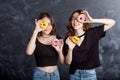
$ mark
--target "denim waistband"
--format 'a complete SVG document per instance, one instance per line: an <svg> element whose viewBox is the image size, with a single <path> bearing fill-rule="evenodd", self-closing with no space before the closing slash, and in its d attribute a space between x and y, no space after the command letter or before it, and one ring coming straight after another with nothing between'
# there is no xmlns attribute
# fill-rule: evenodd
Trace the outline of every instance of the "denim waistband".
<svg viewBox="0 0 120 80"><path fill-rule="evenodd" d="M50 72L46 72L42 70L37 67L35 67L34 71L39 71L44 74L53 76L58 73L58 67L54 72L48 73Z"/></svg>

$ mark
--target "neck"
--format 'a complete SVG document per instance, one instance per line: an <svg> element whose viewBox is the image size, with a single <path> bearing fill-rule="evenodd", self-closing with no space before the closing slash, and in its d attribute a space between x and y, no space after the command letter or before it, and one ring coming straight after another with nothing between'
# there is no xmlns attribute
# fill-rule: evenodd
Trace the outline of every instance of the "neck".
<svg viewBox="0 0 120 80"><path fill-rule="evenodd" d="M83 29L77 29L76 31L75 29L75 34L76 36L80 36L84 34L85 32L84 33Z"/></svg>
<svg viewBox="0 0 120 80"><path fill-rule="evenodd" d="M49 38L51 36L47 34L42 34L42 37L45 38Z"/></svg>

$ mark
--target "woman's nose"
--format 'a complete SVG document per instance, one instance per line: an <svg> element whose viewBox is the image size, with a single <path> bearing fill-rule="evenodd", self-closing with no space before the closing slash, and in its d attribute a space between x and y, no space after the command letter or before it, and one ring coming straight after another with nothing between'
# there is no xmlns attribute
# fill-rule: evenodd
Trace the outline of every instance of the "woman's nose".
<svg viewBox="0 0 120 80"><path fill-rule="evenodd" d="M75 19L74 22L76 24L78 24L79 23L77 19Z"/></svg>

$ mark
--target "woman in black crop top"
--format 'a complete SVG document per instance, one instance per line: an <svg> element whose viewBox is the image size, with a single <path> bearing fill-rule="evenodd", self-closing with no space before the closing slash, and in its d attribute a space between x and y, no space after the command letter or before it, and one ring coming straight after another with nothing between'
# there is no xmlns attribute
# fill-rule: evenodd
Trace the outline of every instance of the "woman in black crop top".
<svg viewBox="0 0 120 80"><path fill-rule="evenodd" d="M94 19L90 16L88 12L83 10L78 10L74 11L69 19L69 22L67 26L68 31L66 35L65 42L65 44L63 48L66 63L70 65L70 70L69 68L70 76L70 80L94 80L98 79L96 77L95 68L99 66L100 66L99 56L98 51L99 40L103 37L105 36L105 31L111 28L115 23L115 21L111 19ZM92 23L101 23L104 25L97 26L92 28L90 25Z"/></svg>
<svg viewBox="0 0 120 80"><path fill-rule="evenodd" d="M59 60L63 65L64 61L64 57L62 53L63 41L63 40L58 38L55 34L55 24L51 15L45 12L43 12L43 14L42 12L36 21L35 19L35 25L36 25L34 30L33 33L33 34L28 44L26 49L26 53L29 55L32 55L34 53L35 58L37 66L34 71L33 78L33 80L60 80L59 72L58 71L57 66L57 62L58 58Z"/></svg>

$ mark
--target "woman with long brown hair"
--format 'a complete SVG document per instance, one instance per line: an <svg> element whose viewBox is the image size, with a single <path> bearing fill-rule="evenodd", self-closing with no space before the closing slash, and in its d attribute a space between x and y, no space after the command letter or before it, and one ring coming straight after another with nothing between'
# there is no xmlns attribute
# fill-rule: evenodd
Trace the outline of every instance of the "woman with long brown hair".
<svg viewBox="0 0 120 80"><path fill-rule="evenodd" d="M69 20L67 27L68 31L65 38L65 44L63 48L66 63L70 65L70 70L69 68L70 74L70 80L95 80L97 79L96 75L95 68L100 66L99 53L98 55L99 51L98 50L99 40L105 36L105 32L109 29L114 26L115 22L113 19L94 19L90 16L88 12L84 10L75 10L72 14ZM92 27L91 26L92 23L100 23L103 25Z"/></svg>
<svg viewBox="0 0 120 80"><path fill-rule="evenodd" d="M32 55L34 53L36 63L37 67L35 67L33 76L33 80L60 80L59 72L57 66L57 62L58 58L59 60L63 65L64 61L64 57L62 53L63 44L63 40L58 37L55 32L56 28L55 30L55 24L53 18L49 13L44 12L42 13L41 13L35 21L35 28L33 32L33 34L28 44L26 50L26 52L28 55Z"/></svg>

